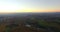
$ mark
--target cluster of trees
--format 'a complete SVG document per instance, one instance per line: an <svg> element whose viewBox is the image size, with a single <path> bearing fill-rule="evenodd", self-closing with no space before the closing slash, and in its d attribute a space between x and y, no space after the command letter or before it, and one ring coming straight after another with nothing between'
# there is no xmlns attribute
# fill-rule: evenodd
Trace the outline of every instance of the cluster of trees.
<svg viewBox="0 0 60 32"><path fill-rule="evenodd" d="M58 17L50 17L46 18L45 16L45 18L41 16L42 17L38 16L40 17L36 16L30 16L32 17L28 16L30 17L24 17L20 16L22 17L15 17L10 19L12 20L6 19L6 21L13 22L13 24L7 25L5 30L7 31L7 30L11 31L8 29L15 27L14 29L18 26L20 25L18 24L27 24L31 25L36 28L39 28L51 31L53 30L55 32L60 32L60 18Z"/></svg>
<svg viewBox="0 0 60 32"><path fill-rule="evenodd" d="M60 19L59 21L60 18L49 18L47 19L48 18L44 19L37 19L33 17L29 18L26 22L26 23L30 24L37 28L42 28L47 29L48 27L51 31L52 29L56 32L58 32L56 31L60 32L60 24L59 26L60 22ZM48 21L47 22L47 20L48 20ZM49 22L49 20L50 20L50 21ZM36 26L34 26L34 25L35 25ZM58 27L59 27L59 28L58 29Z"/></svg>

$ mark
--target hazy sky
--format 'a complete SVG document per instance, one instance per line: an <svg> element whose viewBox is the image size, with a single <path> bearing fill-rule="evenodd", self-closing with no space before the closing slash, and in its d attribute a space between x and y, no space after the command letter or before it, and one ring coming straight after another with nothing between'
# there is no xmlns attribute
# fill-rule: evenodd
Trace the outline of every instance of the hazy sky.
<svg viewBox="0 0 60 32"><path fill-rule="evenodd" d="M0 12L59 12L60 10L60 0L0 0Z"/></svg>

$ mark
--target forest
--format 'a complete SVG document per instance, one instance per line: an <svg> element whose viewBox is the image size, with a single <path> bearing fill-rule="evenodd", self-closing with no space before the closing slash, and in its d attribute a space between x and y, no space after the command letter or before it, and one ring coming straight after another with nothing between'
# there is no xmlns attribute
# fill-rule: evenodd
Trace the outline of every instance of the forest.
<svg viewBox="0 0 60 32"><path fill-rule="evenodd" d="M47 14L49 15L43 14L36 14L32 13L34 14L15 14L7 16L8 15L2 16L0 16L0 32L60 32L60 19L59 15L52 14L54 15L50 14L51 15ZM57 16L58 16L58 17L57 18Z"/></svg>

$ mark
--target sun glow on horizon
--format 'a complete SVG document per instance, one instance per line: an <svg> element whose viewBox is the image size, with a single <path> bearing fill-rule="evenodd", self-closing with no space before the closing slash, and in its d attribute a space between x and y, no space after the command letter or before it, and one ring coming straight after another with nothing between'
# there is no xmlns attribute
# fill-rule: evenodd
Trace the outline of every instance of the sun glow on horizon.
<svg viewBox="0 0 60 32"><path fill-rule="evenodd" d="M59 3L60 0L48 0L50 1L46 0L0 0L0 13L12 13L25 12L60 12L60 1Z"/></svg>

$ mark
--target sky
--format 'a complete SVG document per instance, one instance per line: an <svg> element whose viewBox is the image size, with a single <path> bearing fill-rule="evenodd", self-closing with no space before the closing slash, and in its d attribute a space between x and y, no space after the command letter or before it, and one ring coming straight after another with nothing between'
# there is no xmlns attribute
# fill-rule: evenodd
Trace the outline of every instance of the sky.
<svg viewBox="0 0 60 32"><path fill-rule="evenodd" d="M15 12L60 12L60 0L0 0L0 13L4 13Z"/></svg>

